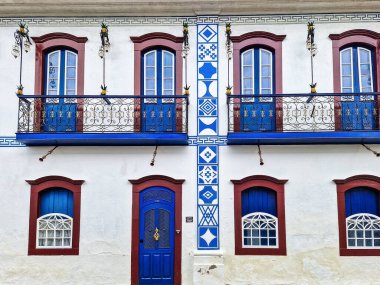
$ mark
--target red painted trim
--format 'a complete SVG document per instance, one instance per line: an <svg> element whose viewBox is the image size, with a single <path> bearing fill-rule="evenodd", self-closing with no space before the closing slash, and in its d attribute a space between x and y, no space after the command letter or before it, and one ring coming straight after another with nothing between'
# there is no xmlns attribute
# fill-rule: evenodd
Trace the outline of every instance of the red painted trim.
<svg viewBox="0 0 380 285"><path fill-rule="evenodd" d="M241 94L241 70L240 61L241 52L245 49L256 46L261 46L274 52L275 56L275 94L282 94L282 41L285 39L286 35L278 35L262 31L257 31L244 34L240 36L235 36L231 37L233 44L233 86L234 94ZM276 98L276 130L281 132L283 128L282 99L282 98ZM238 118L234 116L234 131L239 131L239 125ZM240 110L239 102L235 102L234 112Z"/></svg>
<svg viewBox="0 0 380 285"><path fill-rule="evenodd" d="M285 215L284 184L289 180L280 180L273 177L261 175L254 175L238 180L230 180L234 185L234 210L235 232L235 255L286 255L286 236ZM276 192L277 202L278 223L279 247L277 248L243 248L242 243L241 214L242 210L241 199L242 192L253 187L266 187Z"/></svg>
<svg viewBox="0 0 380 285"><path fill-rule="evenodd" d="M356 44L367 46L371 47L374 51L375 55L375 68L376 72L375 85L376 83L374 92L380 90L380 81L377 79L380 74L380 64L378 64L380 61L380 33L368 30L362 29L355 29L353 30L346 31L340 34L330 34L329 37L332 41L333 65L333 83L334 93L341 93L340 70L340 51L343 47ZM341 130L341 120L339 115L340 109L339 105L340 99L337 95L334 100L335 104L334 103L335 108L334 109L336 126L335 127L336 130ZM378 95L377 102L377 108L380 112L380 99Z"/></svg>
<svg viewBox="0 0 380 285"><path fill-rule="evenodd" d="M360 187L368 187L380 191L380 177L375 176L371 175L358 175L343 179L339 179L333 180L337 186L337 200L338 216L339 234L339 238L340 256L380 256L380 249L348 249L347 246L346 225L345 202L345 192L353 188Z"/></svg>
<svg viewBox="0 0 380 285"><path fill-rule="evenodd" d="M79 253L80 220L81 190L81 186L85 180L72 180L72 179L60 176L47 176L33 180L26 180L31 186L30 206L29 229L29 234L28 255L78 255ZM56 187L64 188L74 193L73 194L73 224L72 249L40 249L36 248L36 233L39 203L39 193L47 189Z"/></svg>
<svg viewBox="0 0 380 285"><path fill-rule="evenodd" d="M84 95L84 74L85 52L85 44L87 40L87 37L77 37L73 35L65 33L51 33L38 37L31 37L36 44L35 82L35 86L34 95L43 95L44 91L44 54L52 50L62 47L66 47L77 52L78 57L77 84L77 95ZM42 103L36 100L35 107L35 111L36 115L34 123L34 132L41 132L42 117L41 115L42 107ZM78 104L78 109L79 115L77 118L77 131L79 132L83 131L83 104Z"/></svg>
<svg viewBox="0 0 380 285"><path fill-rule="evenodd" d="M176 87L175 94L177 95L182 94L182 69L183 64L182 53L182 49L183 37L178 37L165 33L155 32L157 33L150 33L137 37L130 37L134 44L134 83L134 95L139 97L142 93L141 88L141 58L143 53L147 50L156 47L162 47L174 52L176 60ZM141 100L136 99L134 110L134 130L137 132L141 130L141 116L140 112ZM176 118L182 118L182 105L179 101L176 107ZM177 132L182 132L182 124L177 125Z"/></svg>
<svg viewBox="0 0 380 285"><path fill-rule="evenodd" d="M140 199L140 192L148 188L155 186L162 186L175 192L175 230L180 230L180 234L175 233L174 258L174 285L181 285L181 256L182 234L182 185L185 180L177 180L170 177L158 175L151 175L135 180L129 180L133 185L132 189L133 193L132 198L132 241L131 264L131 285L138 285L139 271L139 222L139 213L140 207L139 203Z"/></svg>

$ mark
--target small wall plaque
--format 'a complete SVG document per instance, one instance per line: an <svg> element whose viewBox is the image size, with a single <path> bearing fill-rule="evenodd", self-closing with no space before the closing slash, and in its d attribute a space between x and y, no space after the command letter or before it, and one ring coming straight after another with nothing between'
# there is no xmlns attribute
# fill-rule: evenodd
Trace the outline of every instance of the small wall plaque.
<svg viewBox="0 0 380 285"><path fill-rule="evenodd" d="M187 217L186 218L186 223L193 223L193 217L191 216Z"/></svg>

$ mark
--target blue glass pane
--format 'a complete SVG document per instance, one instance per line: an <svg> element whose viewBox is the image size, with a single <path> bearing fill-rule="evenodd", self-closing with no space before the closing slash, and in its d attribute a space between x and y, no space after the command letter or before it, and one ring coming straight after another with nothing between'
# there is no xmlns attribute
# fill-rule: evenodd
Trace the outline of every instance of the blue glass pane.
<svg viewBox="0 0 380 285"><path fill-rule="evenodd" d="M261 83L261 88L270 88L271 86L271 82L270 78L262 78Z"/></svg>
<svg viewBox="0 0 380 285"><path fill-rule="evenodd" d="M252 55L253 51L247 51L249 52L245 52L243 55L243 65L252 65Z"/></svg>
<svg viewBox="0 0 380 285"><path fill-rule="evenodd" d="M359 49L360 51L360 62L361 64L365 63L369 63L370 61L370 52L367 50Z"/></svg>
<svg viewBox="0 0 380 285"><path fill-rule="evenodd" d="M369 75L370 73L370 65L368 64L361 64L360 69L361 67L361 75Z"/></svg>
<svg viewBox="0 0 380 285"><path fill-rule="evenodd" d="M173 54L166 52L162 53L164 54L164 66L173 66L173 58L174 58Z"/></svg>
<svg viewBox="0 0 380 285"><path fill-rule="evenodd" d="M244 79L243 82L243 88L252 88L253 84L253 80L251 79Z"/></svg>
<svg viewBox="0 0 380 285"><path fill-rule="evenodd" d="M261 50L261 63L262 65L266 65L270 64L271 53L270 53L266 51Z"/></svg>
<svg viewBox="0 0 380 285"><path fill-rule="evenodd" d="M67 92L66 90L66 95L76 95L74 90L68 90Z"/></svg>
<svg viewBox="0 0 380 285"><path fill-rule="evenodd" d="M342 80L342 86L345 87L352 87L352 78L350 77L343 77Z"/></svg>
<svg viewBox="0 0 380 285"><path fill-rule="evenodd" d="M76 56L77 58L76 54L69 52L67 54L67 65L70 66L76 66Z"/></svg>
<svg viewBox="0 0 380 285"><path fill-rule="evenodd" d="M347 49L349 50L345 50L341 52L341 62L344 63L351 64L351 49Z"/></svg>
<svg viewBox="0 0 380 285"><path fill-rule="evenodd" d="M53 90L48 90L47 96L48 95L57 95L57 91Z"/></svg>
<svg viewBox="0 0 380 285"><path fill-rule="evenodd" d="M56 52L49 54L49 66L58 66L58 60L60 52Z"/></svg>
<svg viewBox="0 0 380 285"><path fill-rule="evenodd" d="M343 65L342 66L342 75L350 76L351 74L351 65L345 65L347 64Z"/></svg>
<svg viewBox="0 0 380 285"><path fill-rule="evenodd" d="M145 59L146 57L145 61L146 59L146 65L149 66L155 66L155 53L153 52L146 54Z"/></svg>
<svg viewBox="0 0 380 285"><path fill-rule="evenodd" d="M362 76L361 78L362 88L364 88L368 87L370 90L371 85L372 87L371 81L371 77L369 76Z"/></svg>
<svg viewBox="0 0 380 285"><path fill-rule="evenodd" d="M164 89L173 89L173 81L170 79L165 79L164 82Z"/></svg>
<svg viewBox="0 0 380 285"><path fill-rule="evenodd" d="M74 67L71 67L67 68L67 73L66 77L69 78L76 78L76 68Z"/></svg>
<svg viewBox="0 0 380 285"><path fill-rule="evenodd" d="M58 72L59 72L58 68L54 67L49 67L49 78L52 79L57 79L58 77Z"/></svg>
<svg viewBox="0 0 380 285"><path fill-rule="evenodd" d="M352 93L352 89L350 88L343 88L342 91L344 93Z"/></svg>
<svg viewBox="0 0 380 285"><path fill-rule="evenodd" d="M364 187L357 187L359 188L354 188L350 190L345 193L345 197L346 217L350 216L354 214L363 213L367 213L376 215L380 216L379 209L379 195L377 191L373 189Z"/></svg>
<svg viewBox="0 0 380 285"><path fill-rule="evenodd" d="M146 78L155 78L155 68L153 67L147 67L146 70L146 75L145 73Z"/></svg>
<svg viewBox="0 0 380 285"><path fill-rule="evenodd" d="M271 76L271 67L269 66L263 66L261 70L261 76Z"/></svg>
<svg viewBox="0 0 380 285"><path fill-rule="evenodd" d="M66 80L66 89L75 89L75 83L76 81L71 79L70 80Z"/></svg>
<svg viewBox="0 0 380 285"><path fill-rule="evenodd" d="M169 90L164 90L163 95L174 95L174 91L171 89Z"/></svg>
<svg viewBox="0 0 380 285"><path fill-rule="evenodd" d="M49 83L48 89L57 89L57 81L55 80L50 80Z"/></svg>
<svg viewBox="0 0 380 285"><path fill-rule="evenodd" d="M164 70L164 77L166 78L171 77L169 78L173 77L173 68L169 67L165 67Z"/></svg>
<svg viewBox="0 0 380 285"><path fill-rule="evenodd" d="M155 80L151 79L146 79L145 83L146 85L146 89L155 89Z"/></svg>
<svg viewBox="0 0 380 285"><path fill-rule="evenodd" d="M73 217L73 194L71 191L61 188L54 188L43 191L39 195L39 216L51 213L60 213L68 215Z"/></svg>
<svg viewBox="0 0 380 285"><path fill-rule="evenodd" d="M243 70L243 77L251 77L253 76L252 71L252 67L248 66L249 67L244 67Z"/></svg>

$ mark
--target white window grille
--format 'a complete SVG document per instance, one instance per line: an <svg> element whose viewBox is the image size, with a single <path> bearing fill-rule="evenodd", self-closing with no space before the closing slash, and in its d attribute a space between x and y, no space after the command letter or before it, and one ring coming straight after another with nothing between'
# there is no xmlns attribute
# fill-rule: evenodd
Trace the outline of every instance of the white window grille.
<svg viewBox="0 0 380 285"><path fill-rule="evenodd" d="M380 248L380 217L372 214L364 213L358 213L350 216L346 218L347 244L347 248Z"/></svg>
<svg viewBox="0 0 380 285"><path fill-rule="evenodd" d="M253 212L255 213L250 213L242 217L242 248L278 248L278 218L270 214L261 212Z"/></svg>
<svg viewBox="0 0 380 285"><path fill-rule="evenodd" d="M72 248L72 235L73 219L69 216L64 214L56 213L52 213L41 216L37 220L37 248Z"/></svg>

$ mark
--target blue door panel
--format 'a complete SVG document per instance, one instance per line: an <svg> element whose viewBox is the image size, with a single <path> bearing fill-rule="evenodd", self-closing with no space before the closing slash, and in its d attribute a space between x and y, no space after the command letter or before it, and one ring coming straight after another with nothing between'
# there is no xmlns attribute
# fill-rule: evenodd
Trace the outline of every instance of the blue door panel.
<svg viewBox="0 0 380 285"><path fill-rule="evenodd" d="M174 196L174 192L162 187L152 187L140 193L140 236L139 259L139 284L153 284L157 285L166 284L174 284ZM158 241L153 237L156 232L156 228L159 235Z"/></svg>
<svg viewBox="0 0 380 285"><path fill-rule="evenodd" d="M43 126L43 130L46 132L76 132L76 122L77 104L65 102L64 93L65 95L65 75L66 53L66 49L59 50L60 54L60 65L59 69L60 71L60 75L58 79L59 83L59 87L58 94L61 97L58 99L45 99L44 105L45 115ZM49 54L45 54L45 73L44 78L45 94L47 94L47 90L46 90L49 67L48 62L48 58Z"/></svg>
<svg viewBox="0 0 380 285"><path fill-rule="evenodd" d="M39 216L51 213L61 213L73 217L73 194L71 191L61 188L52 188L41 192L39 195Z"/></svg>
<svg viewBox="0 0 380 285"><path fill-rule="evenodd" d="M156 83L157 93L154 98L141 99L142 110L141 123L143 132L176 132L176 104L174 99L162 99L161 96L164 95L162 83L163 76L162 71L162 65L163 49L157 49L156 68ZM141 78L142 86L142 93L144 93L144 75L144 68L142 68ZM141 59L141 66L144 67L144 55ZM174 66L174 79L175 77L175 65ZM175 91L175 86L173 86L173 87ZM175 58L174 59L173 59L175 64Z"/></svg>
<svg viewBox="0 0 380 285"><path fill-rule="evenodd" d="M276 192L267 188L261 187L253 187L242 192L242 217L250 213L257 212L263 212L271 214L277 217L277 207Z"/></svg>
<svg viewBox="0 0 380 285"><path fill-rule="evenodd" d="M354 214L363 213L367 213L376 215L380 216L379 207L379 195L377 191L369 188L362 187L358 187L350 190L345 193L345 197L346 217L348 217Z"/></svg>
<svg viewBox="0 0 380 285"><path fill-rule="evenodd" d="M341 114L342 130L371 130L376 129L376 123L374 109L375 111L376 106L375 102L376 96L370 100L365 100L359 96L354 96L352 100L348 100L342 99L341 108ZM352 58L353 92L356 95L360 95L361 92L360 87L360 82L358 54L358 47L352 47ZM374 88L376 80L375 71L374 58L374 54L371 50L372 68L372 86L374 91Z"/></svg>
<svg viewBox="0 0 380 285"><path fill-rule="evenodd" d="M260 79L261 71L259 62L260 62L260 48L254 48L254 90L253 94L245 94L248 95L253 95L254 101L248 99L252 98L241 99L240 110L240 130L244 132L247 131L273 131L276 129L275 120L275 98L271 97L269 98L262 94L260 90ZM274 75L275 67L274 55L272 52L272 90L275 90L275 79ZM241 90L243 90L242 82L241 84Z"/></svg>

